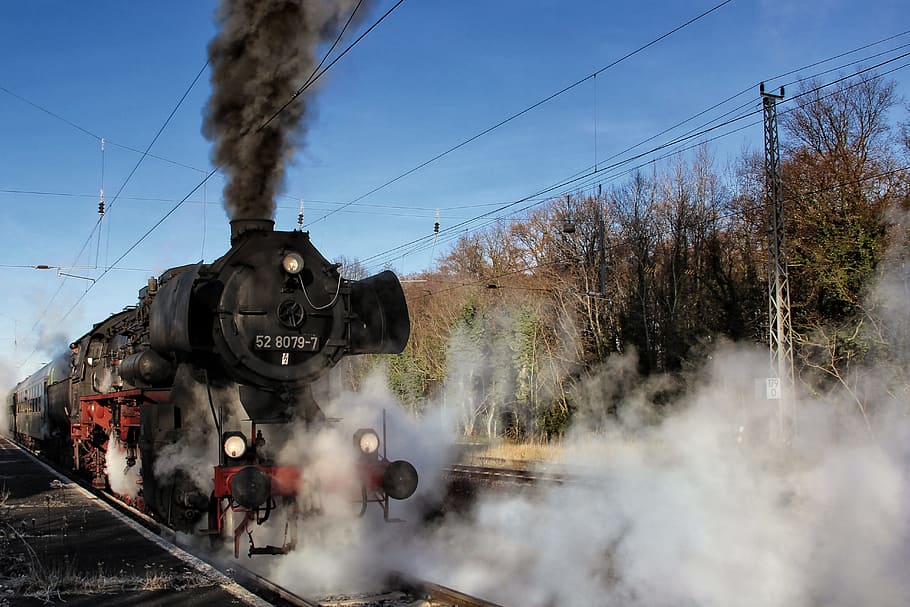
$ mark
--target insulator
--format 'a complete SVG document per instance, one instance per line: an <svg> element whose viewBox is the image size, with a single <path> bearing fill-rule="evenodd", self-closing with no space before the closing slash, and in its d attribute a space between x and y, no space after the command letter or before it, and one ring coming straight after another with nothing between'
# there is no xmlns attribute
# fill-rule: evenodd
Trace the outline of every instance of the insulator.
<svg viewBox="0 0 910 607"><path fill-rule="evenodd" d="M98 211L99 215L103 216L105 212L105 202L101 201L98 206Z"/></svg>
<svg viewBox="0 0 910 607"><path fill-rule="evenodd" d="M439 222L435 222L434 227L434 234L438 234L439 232L440 225Z"/></svg>

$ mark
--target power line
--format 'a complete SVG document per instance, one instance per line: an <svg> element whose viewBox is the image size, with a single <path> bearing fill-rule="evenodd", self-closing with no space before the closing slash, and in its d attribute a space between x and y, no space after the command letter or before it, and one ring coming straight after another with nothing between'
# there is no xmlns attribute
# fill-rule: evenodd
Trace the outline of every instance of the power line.
<svg viewBox="0 0 910 607"><path fill-rule="evenodd" d="M593 171L591 167L577 173L570 178L537 192L533 196L537 196L569 185L576 184L580 181L585 179L589 179L605 170L609 170L645 156L661 149L672 146L701 135L752 115L757 115L761 110L756 110L747 114L735 118L709 128L704 128L700 130L693 129L671 141L665 144L653 148L647 152L641 153L621 161L605 167L594 167ZM419 245L413 249L400 254L396 253L395 257L404 256L427 249L428 244L421 248L419 244L427 241L431 236L427 235L369 257L366 261L399 251L413 245ZM530 197L526 197L504 205L488 213L485 213L465 222L447 228L444 232L450 232L456 229L503 210L524 202L528 201ZM907 56L907 53L880 63L850 75L823 86L829 86L838 82L854 77L859 74L887 64ZM677 154L684 150L677 149L670 153L661 157L649 160L638 167L637 168L658 160ZM744 129L753 125L749 124L714 138L707 140L708 142ZM608 160L616 157L626 152L639 147L643 143L639 143L626 149L624 152L620 152L611 156ZM628 173L630 171L625 171L617 175L599 179L601 184L606 179L611 180L620 175ZM835 56L834 58L849 54L869 47L871 45L866 45L853 51ZM721 116L726 116L751 104L747 103L732 111ZM696 117L702 115L707 111L722 104L716 104L707 110L697 113ZM872 45L893 39L896 36L891 36L880 41L872 44ZM810 65L816 65L827 62L834 59L830 58ZM715 118L702 126L710 125L720 118ZM739 96L743 93L739 93L727 99L729 101ZM690 121L692 117L682 122L677 125L683 124ZM644 141L652 141L655 137L653 136ZM799 70L795 70L785 74L788 75L794 73ZM908 45L904 45L892 50L903 48ZM526 210L531 207L526 207L517 212ZM834 70L829 70L821 73L827 73ZM872 56L875 57L880 56L882 53ZM672 127L662 132L669 130L676 127ZM789 99L791 101L799 96ZM706 142L702 142L696 145L700 145ZM855 62L846 65L851 65Z"/></svg>
<svg viewBox="0 0 910 607"><path fill-rule="evenodd" d="M15 92L4 86L0 85L0 91L1 91L46 114L68 125L78 131L100 142L103 138L89 129L51 110L46 107L23 96ZM198 172L204 172L202 169L181 163L177 161L153 154L149 153L145 153L147 157L155 159L176 166L192 170ZM105 144L139 154L144 154L142 150L105 138Z"/></svg>
<svg viewBox="0 0 910 607"><path fill-rule="evenodd" d="M657 161L663 160L743 130L762 123L760 120L742 126L708 139L700 141L682 148L678 147L665 154L653 158L620 172L600 177L595 176L602 171L596 164L576 173L565 181L554 187L558 188L574 183L576 189L586 189L596 185L600 186L607 182L612 181L620 177L631 173ZM720 119L752 105L751 101L723 114L679 136L674 140L651 150L644 155L660 149L678 144L691 139L693 135L697 137L717 127L705 128ZM600 162L605 162L613 159L680 126L733 99L754 88L754 85L744 91L730 97L693 116L662 132L611 156ZM859 75L910 55L910 53L906 53L895 57L818 87L816 90L853 78ZM815 74L813 78L849 67L873 58L910 46L906 44L861 59ZM910 32L910 31L886 38L877 42L868 44L848 52L837 55L831 58L816 62L805 67L816 66L829 61L870 47ZM511 212L507 215L484 223L473 229L481 229L502 218L524 212L536 205L536 203ZM644 156L640 154L603 168L608 169L620 166ZM731 122L760 113L760 110L756 110L716 126L719 127L725 126ZM402 254L404 256L428 250L429 245L424 244ZM908 66L902 65L875 76L881 77ZM460 233L446 237L443 241L448 242L469 230L465 230ZM798 72L801 68L775 77L775 79ZM787 102L791 102L805 94L805 93L790 98ZM578 179L587 180L577 184ZM426 240L430 236L425 236L420 240ZM526 198L517 202L527 202ZM797 81L784 85L789 86ZM463 223L454 227L462 227ZM792 109L783 113L790 113ZM546 193L542 191L538 193Z"/></svg>
<svg viewBox="0 0 910 607"><path fill-rule="evenodd" d="M704 141L700 141L685 148L675 150L654 159L650 159L638 165L625 169L622 171L586 184L581 184L577 187L590 187L598 183L602 184L606 181L612 181L617 178L631 173L658 160L662 160L676 155L720 138L761 123L761 121L756 121L733 130ZM787 102L791 102L796 99L813 93L826 87L833 85L876 67L874 66L856 74L842 78L806 91L790 98ZM841 91L837 91L820 98L812 100L803 105L792 108L781 113L789 113L798 109L802 109L837 94ZM474 226L474 230L482 229L503 218L499 217L478 226ZM890 73L906 67L910 64L905 64L876 76L876 78L880 78ZM509 214L512 215L526 211L537 205L537 202ZM405 254L410 254L426 250L427 246L426 244L422 248L418 248ZM882 175L889 175L906 169L897 169L899 170L886 172ZM448 238L449 241L461 235L459 233ZM849 86L849 89L862 83L860 82ZM818 192L810 192L805 195L810 195ZM827 191L824 189L818 191Z"/></svg>
<svg viewBox="0 0 910 607"><path fill-rule="evenodd" d="M906 30L841 53L765 79L766 82L771 82L858 52L910 34L910 30ZM36 102L29 99L1 85L0 90L30 106L62 122L100 142L103 137ZM151 153L104 137L106 145L112 146L169 164L199 173L206 173L204 169ZM716 104L660 132L619 153L623 153L659 137L754 89L754 82L739 92ZM859 63L908 46L905 44L814 75L815 77ZM13 193L42 194L58 196L81 196L77 194L5 189L1 193ZM435 206L425 208L431 210L438 208L449 210L495 205L501 203L482 203L474 205L448 206ZM347 205L351 202L311 200L315 203L321 202L341 206ZM173 199L151 199L119 196L121 198L135 200L150 200L173 201ZM301 196L284 195L289 199L297 201ZM414 205L407 205L403 208L414 209ZM613 159L615 155L605 159L604 162ZM790 87L792 82L783 84ZM359 206L372 206L363 203Z"/></svg>
<svg viewBox="0 0 910 607"><path fill-rule="evenodd" d="M57 270L69 270L78 269L68 266L64 266L53 264L0 264L0 268L9 269L29 269L48 270L52 269ZM112 267L108 269L123 271L146 272L152 272L153 270L149 268L138 268ZM97 269L95 266L87 266L80 269Z"/></svg>
<svg viewBox="0 0 910 607"><path fill-rule="evenodd" d="M290 100L281 106L281 108L260 126L257 131L262 130L304 92L311 86L342 57L347 53L368 34L372 31L397 8L405 1L400 0L394 5L346 48L342 53L315 75L311 75ZM110 266L114 267L140 244L172 214L178 209L222 167L220 165L215 168L181 200L152 226ZM95 284L94 282L79 299L61 320L65 319L82 300ZM98 278L99 281L108 271L104 271ZM340 38L344 30L341 31L336 40L336 44Z"/></svg>
<svg viewBox="0 0 910 607"><path fill-rule="evenodd" d="M122 184L108 206L108 213L114 205L120 194L129 182L145 158L151 148L158 139L188 95L208 65L207 60L169 114L163 125L159 129L150 143ZM44 318L46 313L61 291L68 277L63 275L61 282L32 327L28 334L33 334ZM96 230L100 228L103 216L99 216L71 266L75 266L90 242ZM98 280L109 272L112 267L106 267L98 278L94 280L79 299L79 302L91 288L95 285ZM38 345L19 366L24 365L37 351ZM65 319L72 311L72 307L61 320ZM87 133L91 134L80 127L73 125ZM110 235L110 230L108 230L108 243ZM99 138L101 142L105 140ZM62 118L65 122L70 123Z"/></svg>
<svg viewBox="0 0 910 607"><path fill-rule="evenodd" d="M518 205L531 199L566 187L590 179L596 175L622 166L636 160L644 158L656 152L691 140L749 117L758 115L761 111L759 108L712 126L696 127L700 130L693 129L672 140L654 147L648 150L608 165L596 168L592 167L580 171L573 176L557 183L537 191L533 194L502 205L495 209L454 225L447 228L442 232L451 232L482 219ZM910 56L910 51L878 63L872 66L801 93L788 99L788 103L813 92L836 84ZM403 253L399 252L412 246L427 242L432 239L434 235L426 235L363 259L361 262L366 262L395 253L394 258L418 252L423 249L415 248L414 250ZM679 153L683 150L676 150L662 157L648 160L637 168ZM749 127L761 121L744 126L709 140L711 141ZM619 174L598 179L600 183L617 178ZM880 77L899 69L903 69L906 65L884 72ZM629 151L640 146L640 143L624 150ZM625 153L621 152L612 156L608 160ZM696 117L704 114L705 110L698 113ZM690 118L678 124L683 124L691 120ZM716 119L710 121L705 125L711 125ZM740 93L727 99L735 99ZM651 141L655 137L651 137L644 141ZM818 62L811 65L817 65L822 62ZM710 110L720 104L715 104ZM701 142L696 145L700 145L707 142ZM620 174L627 174L627 170ZM728 115L732 112L728 112L724 116ZM528 206L521 210L527 210ZM828 69L825 73L832 71Z"/></svg>
<svg viewBox="0 0 910 607"><path fill-rule="evenodd" d="M354 8L346 22L328 51L324 54L322 59L305 81L291 97L268 118L257 130L257 132L262 130L267 126L279 115L283 112L307 89L320 77L349 51L355 45L367 35L383 20L402 4L405 0L400 0L369 28L364 32L353 42L322 71L319 70L325 62L327 58L335 48L352 21L363 0L358 0L357 4Z"/></svg>
<svg viewBox="0 0 910 607"><path fill-rule="evenodd" d="M347 206L352 205L444 157L541 106L584 83L611 68L639 53L715 11L732 2L732 0L726 0L697 16L617 59L589 75L540 100L440 153L354 199L336 210L326 214L307 225L312 225L324 220Z"/></svg>
<svg viewBox="0 0 910 607"><path fill-rule="evenodd" d="M196 84L209 65L208 59L198 72L175 105L164 122L141 154L141 156L123 182L116 193L108 206L108 212L113 208L123 190L129 182L161 135Z"/></svg>
<svg viewBox="0 0 910 607"><path fill-rule="evenodd" d="M612 160L680 127L726 104L735 99L753 91L757 84L753 83L736 93L717 103L634 145L612 155L599 162L606 162ZM910 30L903 32L834 56L821 60L764 80L766 82L772 82L779 79L860 51L908 34ZM895 51L910 46L908 43L860 59L825 71L814 74L813 78L850 67ZM697 128L701 128L746 108L753 104L751 100L716 117L710 121ZM788 87L799 81L791 81L783 85Z"/></svg>
<svg viewBox="0 0 910 607"><path fill-rule="evenodd" d="M60 121L89 136L98 141L101 141L101 136L50 110L45 107L26 98L5 87L0 84L0 91L5 93Z"/></svg>
<svg viewBox="0 0 910 607"><path fill-rule="evenodd" d="M147 156L150 149L156 142L175 114L206 69L210 63L207 59L205 63L201 68L174 107L163 124L159 129L121 185L114 197L108 206L108 212L111 211L118 200L120 195L142 163ZM105 259L107 261L110 242L110 225L107 232L106 252ZM98 226L100 229L101 223L101 218L99 218Z"/></svg>
<svg viewBox="0 0 910 607"><path fill-rule="evenodd" d="M402 201L365 203L358 205L358 209L344 209L344 213L358 213L362 209L373 209L409 211L412 216L414 211L429 211L434 213L436 209L451 211L486 208L501 204L501 201L453 205L447 206L437 204L430 206L423 206ZM97 194L14 188L0 188L0 194L10 194L53 197L95 199ZM175 202L180 199L145 196L126 196L120 195L119 200L147 202ZM330 208L344 205L346 201L307 198L307 204L320 205ZM211 206L222 206L221 202L211 200L189 199L184 204L191 204ZM298 210L299 205L276 205L276 209L293 210ZM280 197L290 200L300 200L289 195L280 195Z"/></svg>
<svg viewBox="0 0 910 607"><path fill-rule="evenodd" d="M669 152L630 169L588 182L580 184L579 187L585 188L615 180L618 177L626 175L655 161L667 159L680 153L727 136L753 126L761 124L759 120L711 138L686 147L673 149ZM875 69L893 61L910 56L910 52L872 67L864 69L849 75L790 97L781 103L791 103L797 99L816 92L824 88L829 87ZM838 90L829 94L801 105L779 112L783 114L787 114L838 94ZM874 76L880 78L905 68L910 64L903 64ZM742 118L759 114L761 110L756 110L739 117ZM862 83L858 82L847 87L848 89L858 86Z"/></svg>
<svg viewBox="0 0 910 607"><path fill-rule="evenodd" d="M671 157L742 130L762 123L760 120L745 125L703 141L698 142L687 147L675 149L663 155L651 159L617 173L584 183L576 184L576 188L586 188L611 181L640 169L657 161ZM855 76L866 71L873 69L878 66L873 67L804 92L790 98L787 102L791 102L796 99ZM808 106L837 94L837 91L818 99L814 99L803 105L781 112L785 114ZM403 254L406 255L424 251L429 247L426 243ZM498 217L473 228L475 231L486 227L504 217ZM519 214L528 210L539 203L534 203L506 215L509 216ZM875 77L879 78L910 65L906 64L887 71ZM447 237L446 242L453 240L462 234L454 234ZM851 85L848 89L861 84L861 82ZM592 177L593 173L581 177L586 178ZM751 114L761 113L759 109ZM557 189L563 186L565 182L557 187ZM616 164L619 165L624 164L624 161ZM423 237L423 241L430 237Z"/></svg>
<svg viewBox="0 0 910 607"><path fill-rule="evenodd" d="M424 294L413 299L419 300L464 288L481 286L489 284L506 277L553 265L568 263L572 259L558 259L541 263L533 264L498 274L491 277L485 277L472 282L463 282L441 290ZM903 172L910 171L910 165L908 165L861 178L836 184L801 194L797 198L790 197L785 201L791 203L806 199L814 195L861 183L875 179L879 179ZM719 214L696 225L702 226L743 215L751 211L760 211L766 207L763 202L737 210ZM632 242L628 239L623 239L604 248L611 251ZM496 288L502 288L498 284Z"/></svg>
<svg viewBox="0 0 910 607"><path fill-rule="evenodd" d="M341 211L347 214L401 217L415 217L415 211L425 211L432 214L438 209L447 211L460 210L464 211L482 208L487 208L499 205L501 201L493 202L447 206L438 206L426 207L404 202L374 203L367 203ZM50 197L96 199L98 195L69 192L5 188L0 188L0 194L9 194ZM118 198L123 201L170 203L177 202L181 199L146 196L122 196ZM343 201L335 201L319 199L307 199L308 207L330 210L345 203ZM221 201L197 199L187 199L183 204L205 206L222 206ZM276 209L299 211L299 205L276 205ZM467 218L468 214L447 214L448 218ZM282 197L291 199L288 195Z"/></svg>

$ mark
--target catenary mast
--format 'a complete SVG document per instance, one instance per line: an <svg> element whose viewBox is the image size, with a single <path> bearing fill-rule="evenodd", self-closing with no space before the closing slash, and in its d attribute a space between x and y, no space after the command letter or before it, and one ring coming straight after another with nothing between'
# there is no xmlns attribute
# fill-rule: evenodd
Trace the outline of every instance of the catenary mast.
<svg viewBox="0 0 910 607"><path fill-rule="evenodd" d="M789 440L795 431L792 408L794 385L794 369L789 285L786 254L784 210L780 169L780 154L777 121L777 102L784 97L784 87L780 88L780 95L766 92L763 82L759 88L763 106L765 157L765 197L769 214L769 264L768 268L770 375L767 384L767 398L778 400L778 428L781 440Z"/></svg>

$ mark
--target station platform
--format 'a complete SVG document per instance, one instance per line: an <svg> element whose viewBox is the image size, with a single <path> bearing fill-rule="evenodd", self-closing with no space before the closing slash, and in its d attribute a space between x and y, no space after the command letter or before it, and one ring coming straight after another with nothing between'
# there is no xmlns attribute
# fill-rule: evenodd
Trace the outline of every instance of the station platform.
<svg viewBox="0 0 910 607"><path fill-rule="evenodd" d="M263 607L268 604L204 562L149 531L79 485L61 476L48 466L0 435L0 607L26 607L65 603L69 607L160 606L165 607L245 605Z"/></svg>

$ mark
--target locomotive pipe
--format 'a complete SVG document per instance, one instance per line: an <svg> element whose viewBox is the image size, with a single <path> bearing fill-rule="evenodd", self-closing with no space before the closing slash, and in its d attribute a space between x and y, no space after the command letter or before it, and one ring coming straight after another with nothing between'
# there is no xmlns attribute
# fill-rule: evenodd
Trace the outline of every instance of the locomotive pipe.
<svg viewBox="0 0 910 607"><path fill-rule="evenodd" d="M271 232L274 228L274 221L267 219L235 219L230 222L231 232L230 245L235 245L242 237L249 232Z"/></svg>
<svg viewBox="0 0 910 607"><path fill-rule="evenodd" d="M124 358L120 364L119 371L121 378L135 386L161 386L168 385L174 377L175 370L171 362L161 356L153 350L147 349Z"/></svg>

